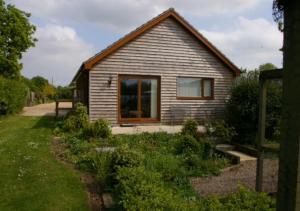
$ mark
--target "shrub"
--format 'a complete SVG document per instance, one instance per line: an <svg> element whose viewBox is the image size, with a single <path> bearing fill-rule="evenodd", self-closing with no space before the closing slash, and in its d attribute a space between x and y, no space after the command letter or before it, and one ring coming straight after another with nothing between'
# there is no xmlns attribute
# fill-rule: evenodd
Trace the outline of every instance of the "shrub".
<svg viewBox="0 0 300 211"><path fill-rule="evenodd" d="M185 158L185 164L189 171L188 174L190 176L202 176L215 175L219 175L219 174L224 167L228 164L228 160L224 159L218 159L206 160L200 159L196 156L194 154L192 158L192 156L188 157Z"/></svg>
<svg viewBox="0 0 300 211"><path fill-rule="evenodd" d="M79 129L87 128L89 125L89 119L86 106L85 106L80 103L78 103L77 105L76 103L76 108L74 112L75 113L70 114L64 122L63 124L63 128L65 131L69 131L73 132Z"/></svg>
<svg viewBox="0 0 300 211"><path fill-rule="evenodd" d="M81 139L79 139L76 137L70 137L72 138L68 139L68 142L70 150L73 155L77 155L89 151L90 147L88 143L85 141Z"/></svg>
<svg viewBox="0 0 300 211"><path fill-rule="evenodd" d="M97 172L96 171L96 167L94 159L95 155L95 153L89 152L78 155L77 161L75 163L78 169L79 168L80 170L87 171L93 173Z"/></svg>
<svg viewBox="0 0 300 211"><path fill-rule="evenodd" d="M217 141L222 142L231 142L232 138L236 135L237 135L235 131L234 127L231 127L226 124L225 120L219 119L220 120L215 120L213 121L207 126L208 130L208 134L218 139L217 140Z"/></svg>
<svg viewBox="0 0 300 211"><path fill-rule="evenodd" d="M163 180L168 181L172 180L177 176L178 172L180 169L180 162L178 158L177 158L173 155L163 155L156 153L151 156L150 156L145 160L145 164L146 168L152 171L156 171L162 174Z"/></svg>
<svg viewBox="0 0 300 211"><path fill-rule="evenodd" d="M100 138L107 138L111 137L112 133L111 134L111 129L108 121L103 119L100 119L91 124L87 127L86 128L83 133L85 134L83 135L87 137Z"/></svg>
<svg viewBox="0 0 300 211"><path fill-rule="evenodd" d="M184 135L190 135L194 137L198 136L197 135L198 128L198 124L197 121L191 118L190 118L186 120L185 120L184 124L182 128L181 133Z"/></svg>
<svg viewBox="0 0 300 211"><path fill-rule="evenodd" d="M226 118L226 122L231 126L235 128L237 135L232 140L236 142L242 144L255 144L256 135L258 128L258 117L259 111L258 107L259 95L259 84L257 74L256 75L252 72L246 74L246 76L242 76L236 83L233 87L231 91L231 97L227 105L225 114ZM272 139L272 135L275 127L279 125L280 115L281 115L282 95L282 88L279 82L274 81L267 84L267 103L266 108L267 112L266 123L266 139Z"/></svg>
<svg viewBox="0 0 300 211"><path fill-rule="evenodd" d="M275 210L276 206L275 205L275 200L270 197L265 193L259 193L248 189L243 187L239 187L239 189L236 193L230 194L226 196L212 196L201 198L198 204L200 210L205 210L218 211L229 210L234 211L247 210L268 211Z"/></svg>
<svg viewBox="0 0 300 211"><path fill-rule="evenodd" d="M199 142L202 146L202 152L201 157L204 159L208 159L212 158L214 151L214 147L212 143L210 143L212 142L208 140L203 138L201 138L200 137Z"/></svg>
<svg viewBox="0 0 300 211"><path fill-rule="evenodd" d="M97 153L95 157L94 156L94 160L96 171L96 178L99 183L102 187L109 187L107 186L111 185L112 171L112 153L110 152L103 152L101 153Z"/></svg>
<svg viewBox="0 0 300 211"><path fill-rule="evenodd" d="M117 148L113 153L112 159L112 163L113 167L112 167L115 172L120 168L125 167L136 167L141 165L144 159L144 155L139 152L135 150L127 148L129 147L125 145L124 146Z"/></svg>
<svg viewBox="0 0 300 211"><path fill-rule="evenodd" d="M201 145L193 136L189 135L182 135L178 142L176 147L177 149L177 153L184 154L202 154L202 147Z"/></svg>
<svg viewBox="0 0 300 211"><path fill-rule="evenodd" d="M181 198L177 195L172 192L172 190L164 186L162 182L161 175L158 173L146 170L142 167L137 167L133 168L120 168L117 173L117 177L116 178L118 182L117 189L119 190L120 204L124 210L130 210L188 210L192 210L196 208L193 203L189 203Z"/></svg>
<svg viewBox="0 0 300 211"><path fill-rule="evenodd" d="M4 115L13 114L21 111L23 108L26 102L26 97L28 92L28 88L23 82L16 80L7 79L0 76L0 115Z"/></svg>

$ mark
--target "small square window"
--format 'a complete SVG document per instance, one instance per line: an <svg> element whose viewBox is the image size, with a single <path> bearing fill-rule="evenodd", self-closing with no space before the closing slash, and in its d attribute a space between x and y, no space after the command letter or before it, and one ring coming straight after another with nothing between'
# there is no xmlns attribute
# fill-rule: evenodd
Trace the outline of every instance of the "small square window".
<svg viewBox="0 0 300 211"><path fill-rule="evenodd" d="M211 99L213 96L213 84L214 80L211 78L198 78L182 77L178 77L177 80L177 97L181 99Z"/></svg>

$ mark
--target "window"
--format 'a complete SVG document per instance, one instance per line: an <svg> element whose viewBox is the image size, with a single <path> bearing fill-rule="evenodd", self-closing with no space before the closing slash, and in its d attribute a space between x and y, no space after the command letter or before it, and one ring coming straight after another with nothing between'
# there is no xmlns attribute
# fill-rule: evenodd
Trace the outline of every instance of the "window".
<svg viewBox="0 0 300 211"><path fill-rule="evenodd" d="M182 99L213 99L213 89L214 79L210 78L194 78L182 77L178 77L177 80L177 98Z"/></svg>

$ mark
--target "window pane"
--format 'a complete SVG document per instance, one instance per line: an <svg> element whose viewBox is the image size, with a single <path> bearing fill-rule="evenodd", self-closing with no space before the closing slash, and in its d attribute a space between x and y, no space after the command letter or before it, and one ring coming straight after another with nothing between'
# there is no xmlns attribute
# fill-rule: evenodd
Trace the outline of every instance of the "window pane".
<svg viewBox="0 0 300 211"><path fill-rule="evenodd" d="M201 97L201 79L195 78L178 78L177 89L178 92L178 96L191 97Z"/></svg>
<svg viewBox="0 0 300 211"><path fill-rule="evenodd" d="M124 118L135 118L139 117L138 106L138 80L130 79L123 79L121 82L121 117Z"/></svg>
<svg viewBox="0 0 300 211"><path fill-rule="evenodd" d="M211 97L212 95L212 81L210 80L205 79L207 80L203 80L204 93L204 97Z"/></svg>
<svg viewBox="0 0 300 211"><path fill-rule="evenodd" d="M145 118L157 118L157 79L143 79L141 85L142 85L141 90L141 101L142 117Z"/></svg>

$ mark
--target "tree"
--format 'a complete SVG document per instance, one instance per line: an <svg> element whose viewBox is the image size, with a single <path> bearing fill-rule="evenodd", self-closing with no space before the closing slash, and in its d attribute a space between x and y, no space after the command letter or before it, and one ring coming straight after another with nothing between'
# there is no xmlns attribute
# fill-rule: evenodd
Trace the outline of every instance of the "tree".
<svg viewBox="0 0 300 211"><path fill-rule="evenodd" d="M44 78L41 76L36 76L31 79L31 83L33 84L34 88L33 88L34 90L32 91L37 92L42 92L42 91L47 84L49 84L48 80Z"/></svg>
<svg viewBox="0 0 300 211"><path fill-rule="evenodd" d="M53 85L47 84L43 87L42 94L43 96L49 99L53 99L55 95L55 87L51 86Z"/></svg>
<svg viewBox="0 0 300 211"><path fill-rule="evenodd" d="M277 68L274 64L270 63L266 63L261 65L260 65L258 69L260 71L268 70L277 69Z"/></svg>
<svg viewBox="0 0 300 211"><path fill-rule="evenodd" d="M277 69L273 64L267 63L259 66L259 68L242 74L236 81L234 85L231 90L231 97L228 102L226 106L225 117L227 124L235 128L237 135L233 139L234 142L242 144L255 144L258 127L258 115L259 107L258 109L259 89L259 72L270 69ZM277 137L275 132L279 126L280 122L281 113L282 97L282 88L280 83L274 81L272 82L268 82L267 87L267 99L266 138L270 140L276 140Z"/></svg>
<svg viewBox="0 0 300 211"><path fill-rule="evenodd" d="M22 54L29 48L34 46L35 42L37 41L33 36L36 29L29 21L30 14L23 11L10 4L8 5L5 4L4 0L0 0L0 75L1 75L7 78L19 78L22 67L20 60L22 58Z"/></svg>
<svg viewBox="0 0 300 211"><path fill-rule="evenodd" d="M55 98L58 99L72 99L73 95L72 97L72 91L71 87L65 86L58 86L56 89Z"/></svg>

